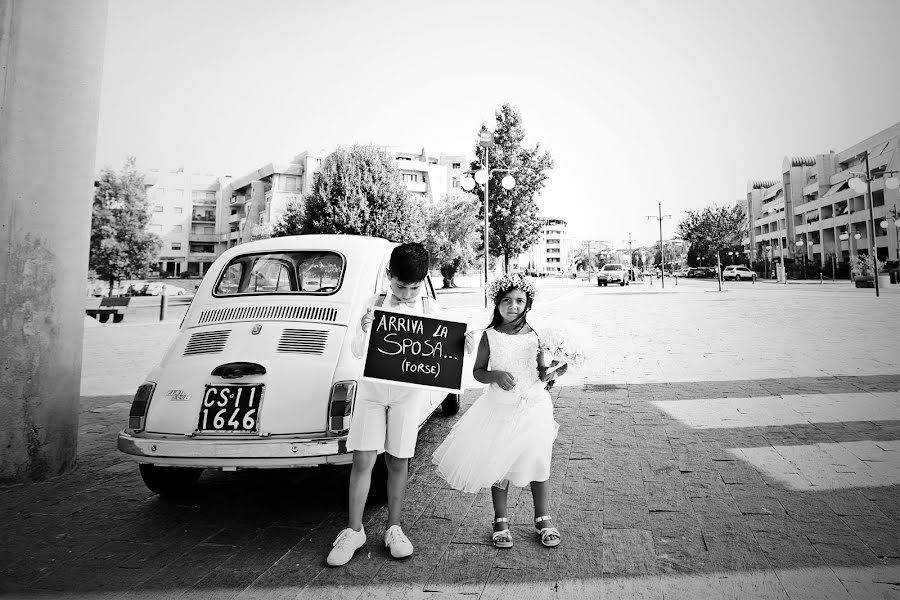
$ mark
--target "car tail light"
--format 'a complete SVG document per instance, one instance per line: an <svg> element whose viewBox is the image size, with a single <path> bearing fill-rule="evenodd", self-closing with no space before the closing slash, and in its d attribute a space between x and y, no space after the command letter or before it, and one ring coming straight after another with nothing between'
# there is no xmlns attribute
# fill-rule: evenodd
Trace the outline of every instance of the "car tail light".
<svg viewBox="0 0 900 600"><path fill-rule="evenodd" d="M145 426L145 422L151 398L155 387L155 383L145 383L140 386L135 394L131 407L129 415L129 429L136 431L142 431Z"/></svg>
<svg viewBox="0 0 900 600"><path fill-rule="evenodd" d="M356 381L347 381L333 384L329 406L329 426L328 428L330 433L341 434L345 433L349 428L356 390Z"/></svg>

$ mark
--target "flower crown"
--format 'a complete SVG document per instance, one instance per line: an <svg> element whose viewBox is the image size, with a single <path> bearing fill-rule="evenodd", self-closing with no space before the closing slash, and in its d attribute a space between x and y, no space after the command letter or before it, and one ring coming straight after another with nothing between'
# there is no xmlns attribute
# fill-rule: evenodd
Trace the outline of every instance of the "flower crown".
<svg viewBox="0 0 900 600"><path fill-rule="evenodd" d="M488 298L493 304L498 295L505 293L512 289L517 288L523 291L533 301L536 290L534 284L519 273L506 274L489 282L487 288Z"/></svg>

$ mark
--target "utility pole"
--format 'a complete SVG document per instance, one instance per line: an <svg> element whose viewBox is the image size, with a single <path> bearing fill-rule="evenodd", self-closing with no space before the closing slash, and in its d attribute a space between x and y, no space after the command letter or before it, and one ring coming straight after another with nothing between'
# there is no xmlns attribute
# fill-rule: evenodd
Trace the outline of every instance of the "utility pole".
<svg viewBox="0 0 900 600"><path fill-rule="evenodd" d="M629 279L634 272L632 244L633 241L630 231L628 240L629 246Z"/></svg>
<svg viewBox="0 0 900 600"><path fill-rule="evenodd" d="M662 230L662 223L664 218L672 218L671 214L663 215L661 211L661 201L658 205L658 216L647 216L648 219L656 219L659 221L660 247L661 261L660 268L661 282L663 289L664 287L665 269L664 250Z"/></svg>

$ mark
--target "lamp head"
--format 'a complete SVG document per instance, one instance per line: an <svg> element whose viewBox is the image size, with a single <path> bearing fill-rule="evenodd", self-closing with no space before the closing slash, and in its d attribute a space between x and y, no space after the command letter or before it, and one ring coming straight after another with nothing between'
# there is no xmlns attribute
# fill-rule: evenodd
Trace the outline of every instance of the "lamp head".
<svg viewBox="0 0 900 600"><path fill-rule="evenodd" d="M489 175L487 170L481 169L474 174L474 178L477 183L483 185L488 182Z"/></svg>
<svg viewBox="0 0 900 600"><path fill-rule="evenodd" d="M885 179L884 184L886 188L892 190L897 189L900 185L900 179L893 176Z"/></svg>
<svg viewBox="0 0 900 600"><path fill-rule="evenodd" d="M857 232L858 233L855 233L853 237L857 240L859 240L861 238L861 234Z"/></svg>
<svg viewBox="0 0 900 600"><path fill-rule="evenodd" d="M475 186L475 181L472 177L468 176L463 179L461 183L461 187L466 191L472 191Z"/></svg>
<svg viewBox="0 0 900 600"><path fill-rule="evenodd" d="M798 247L799 247L803 245L803 241L801 240L799 240L794 244Z"/></svg>
<svg viewBox="0 0 900 600"><path fill-rule="evenodd" d="M858 193L863 193L867 190L866 185L859 177L854 177L849 180L848 184L851 188Z"/></svg>
<svg viewBox="0 0 900 600"><path fill-rule="evenodd" d="M507 190L511 190L516 184L515 179L510 175L506 175L501 182L502 187Z"/></svg>

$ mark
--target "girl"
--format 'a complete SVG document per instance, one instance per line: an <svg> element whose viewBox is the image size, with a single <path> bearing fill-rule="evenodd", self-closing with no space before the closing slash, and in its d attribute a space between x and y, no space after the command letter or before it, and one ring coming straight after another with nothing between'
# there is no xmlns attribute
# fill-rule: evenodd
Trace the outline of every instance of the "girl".
<svg viewBox="0 0 900 600"><path fill-rule="evenodd" d="M521 488L530 483L535 507L535 523L542 545L556 547L562 540L549 515L549 480L552 448L559 427L554 419L552 402L544 383L562 372L563 368L548 376L537 335L527 322L526 315L532 306L535 290L533 285L518 273L498 278L489 284L488 295L495 305L491 322L483 335L477 352L473 374L476 380L489 385L486 391L460 419L434 454L433 460L438 472L453 488L472 493L490 486L495 514L492 541L497 548L510 548L514 543L508 527L507 496L509 482Z"/></svg>

